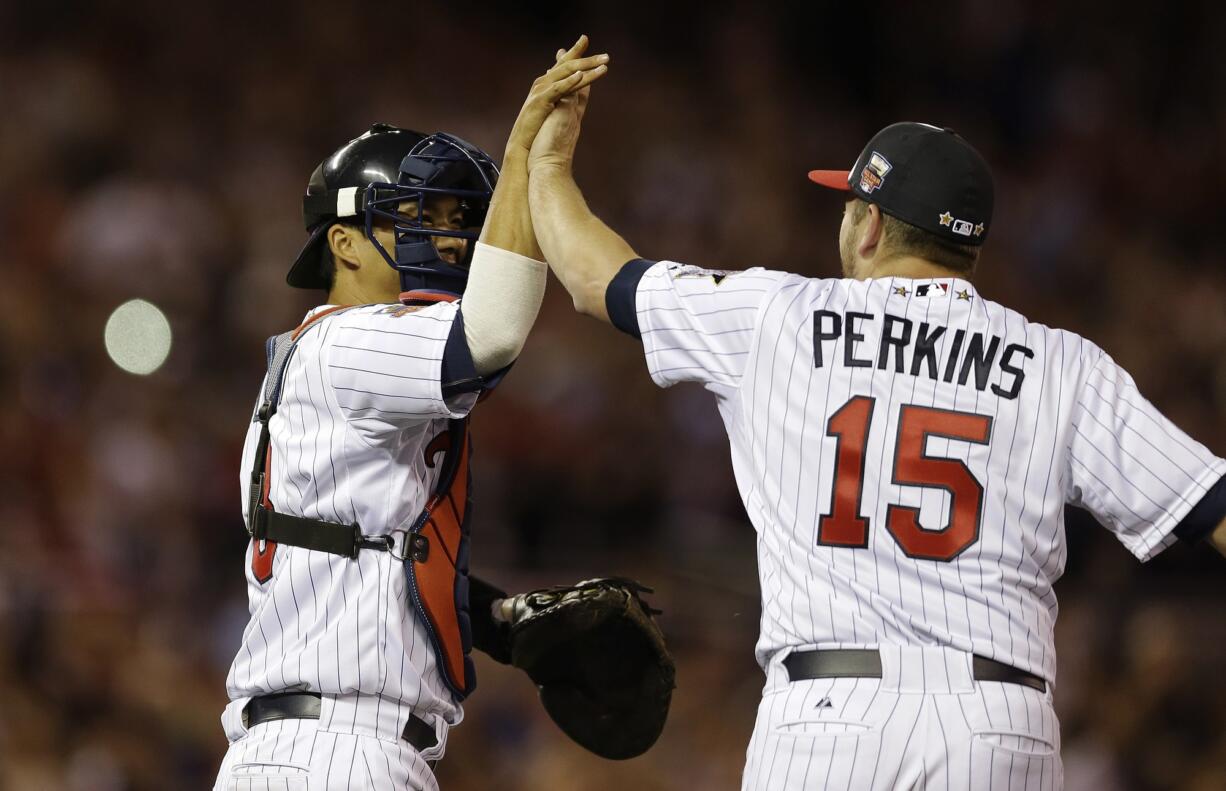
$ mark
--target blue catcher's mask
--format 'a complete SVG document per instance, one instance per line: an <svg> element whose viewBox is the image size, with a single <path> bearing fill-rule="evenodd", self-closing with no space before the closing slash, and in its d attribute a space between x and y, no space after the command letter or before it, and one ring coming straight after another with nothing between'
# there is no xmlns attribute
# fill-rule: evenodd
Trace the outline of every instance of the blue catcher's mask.
<svg viewBox="0 0 1226 791"><path fill-rule="evenodd" d="M374 182L366 187L364 198L366 235L390 266L399 272L402 291L440 291L458 295L464 292L475 243L479 236L499 174L498 167L486 153L459 138L445 133L436 133L418 141L400 163L398 183ZM427 226L423 221L423 214L431 198L450 196L458 200L462 214L461 228L457 230ZM463 254L454 264L442 259L435 241L439 236L466 240ZM389 221L394 228L395 249L389 252L373 233L377 219ZM411 203L407 211L402 211L402 204Z"/></svg>

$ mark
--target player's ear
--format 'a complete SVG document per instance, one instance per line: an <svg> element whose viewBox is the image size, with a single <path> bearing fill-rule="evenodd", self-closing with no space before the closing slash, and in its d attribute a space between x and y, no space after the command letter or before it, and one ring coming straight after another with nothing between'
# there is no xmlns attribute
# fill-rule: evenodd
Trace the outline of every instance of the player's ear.
<svg viewBox="0 0 1226 791"><path fill-rule="evenodd" d="M357 230L337 222L328 229L326 238L330 250L337 264L351 270L355 270L361 267L361 260L357 246Z"/></svg>
<svg viewBox="0 0 1226 791"><path fill-rule="evenodd" d="M884 235L884 219L879 207L874 204L868 204L859 229L859 238L857 242L857 251L862 258L871 259L877 254Z"/></svg>

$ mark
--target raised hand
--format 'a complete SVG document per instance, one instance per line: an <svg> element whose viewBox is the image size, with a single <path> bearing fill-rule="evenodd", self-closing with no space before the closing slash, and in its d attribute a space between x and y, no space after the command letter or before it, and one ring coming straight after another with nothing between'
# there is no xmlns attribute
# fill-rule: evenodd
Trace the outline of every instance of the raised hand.
<svg viewBox="0 0 1226 791"><path fill-rule="evenodd" d="M543 258L534 233L527 197L528 177L527 163L530 147L539 130L560 99L584 88L607 72L608 55L583 56L588 44L587 36L581 36L569 50L559 50L553 66L535 80L508 137L499 182L494 193L481 235L481 241L488 245L538 260Z"/></svg>
<svg viewBox="0 0 1226 791"><path fill-rule="evenodd" d="M609 57L606 53L583 57L590 40L583 34L569 50L559 50L553 66L535 80L508 139L506 153L508 157L528 154L544 122L560 101L573 96L580 91L586 91L588 86L607 72Z"/></svg>
<svg viewBox="0 0 1226 791"><path fill-rule="evenodd" d="M579 135L582 120L589 98L591 81L607 72L607 64L594 79L578 82L573 90L563 92L554 104L551 113L541 126L530 148L528 159L528 170L544 166L559 167L569 172ZM573 57L571 53L559 50L557 57L559 66L567 62L566 58ZM581 37L580 41L586 47L586 37Z"/></svg>
<svg viewBox="0 0 1226 791"><path fill-rule="evenodd" d="M561 95L531 144L527 159L529 178L528 195L535 237L547 262L574 300L577 310L610 322L606 304L607 285L625 263L639 257L630 245L592 213L573 178L572 161L588 99L590 80ZM574 54L561 51L558 55L559 66ZM582 38L578 44L587 45Z"/></svg>

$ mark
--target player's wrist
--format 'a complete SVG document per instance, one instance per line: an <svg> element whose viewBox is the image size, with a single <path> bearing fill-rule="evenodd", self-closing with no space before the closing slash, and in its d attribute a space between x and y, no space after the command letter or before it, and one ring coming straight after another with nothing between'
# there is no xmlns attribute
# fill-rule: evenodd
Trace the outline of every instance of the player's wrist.
<svg viewBox="0 0 1226 791"><path fill-rule="evenodd" d="M555 157L540 157L527 163L530 179L538 182L558 180L569 180L573 178L572 162L569 158Z"/></svg>
<svg viewBox="0 0 1226 791"><path fill-rule="evenodd" d="M530 149L529 144L513 142L509 141L503 153L503 157L502 170L514 166L526 166L527 164Z"/></svg>

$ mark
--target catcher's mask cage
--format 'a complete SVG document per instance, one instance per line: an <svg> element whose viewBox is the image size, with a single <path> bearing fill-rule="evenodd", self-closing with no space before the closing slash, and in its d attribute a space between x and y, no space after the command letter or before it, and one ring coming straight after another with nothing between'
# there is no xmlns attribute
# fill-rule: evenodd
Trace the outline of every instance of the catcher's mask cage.
<svg viewBox="0 0 1226 791"><path fill-rule="evenodd" d="M328 288L331 284L320 275L320 257L326 253L326 231L335 222L357 223L387 263L399 273L402 291L439 290L460 295L466 285L469 263L499 175L498 167L485 152L457 137L442 132L424 136L417 132L375 123L370 130L337 151L316 169L303 201L303 223L311 235L286 279L291 286L306 288ZM425 201L440 196L451 196L459 200L462 217L459 230L427 227L424 220ZM442 236L466 240L464 255L453 264L443 260L434 242ZM374 235L376 221L389 221L394 229L395 247L389 251Z"/></svg>
<svg viewBox="0 0 1226 791"><path fill-rule="evenodd" d="M398 183L374 182L367 186L362 203L365 216L365 232L387 263L399 272L403 291L431 288L457 293L463 293L476 240L479 236L499 174L498 166L480 149L455 136L436 132L417 143L401 162ZM462 215L461 228L457 230L429 227L422 222L426 201L433 196L451 196L459 201ZM437 237L466 239L463 256L453 264L442 258L435 243ZM380 219L390 221L394 230L394 250L389 252L374 235L374 225Z"/></svg>

